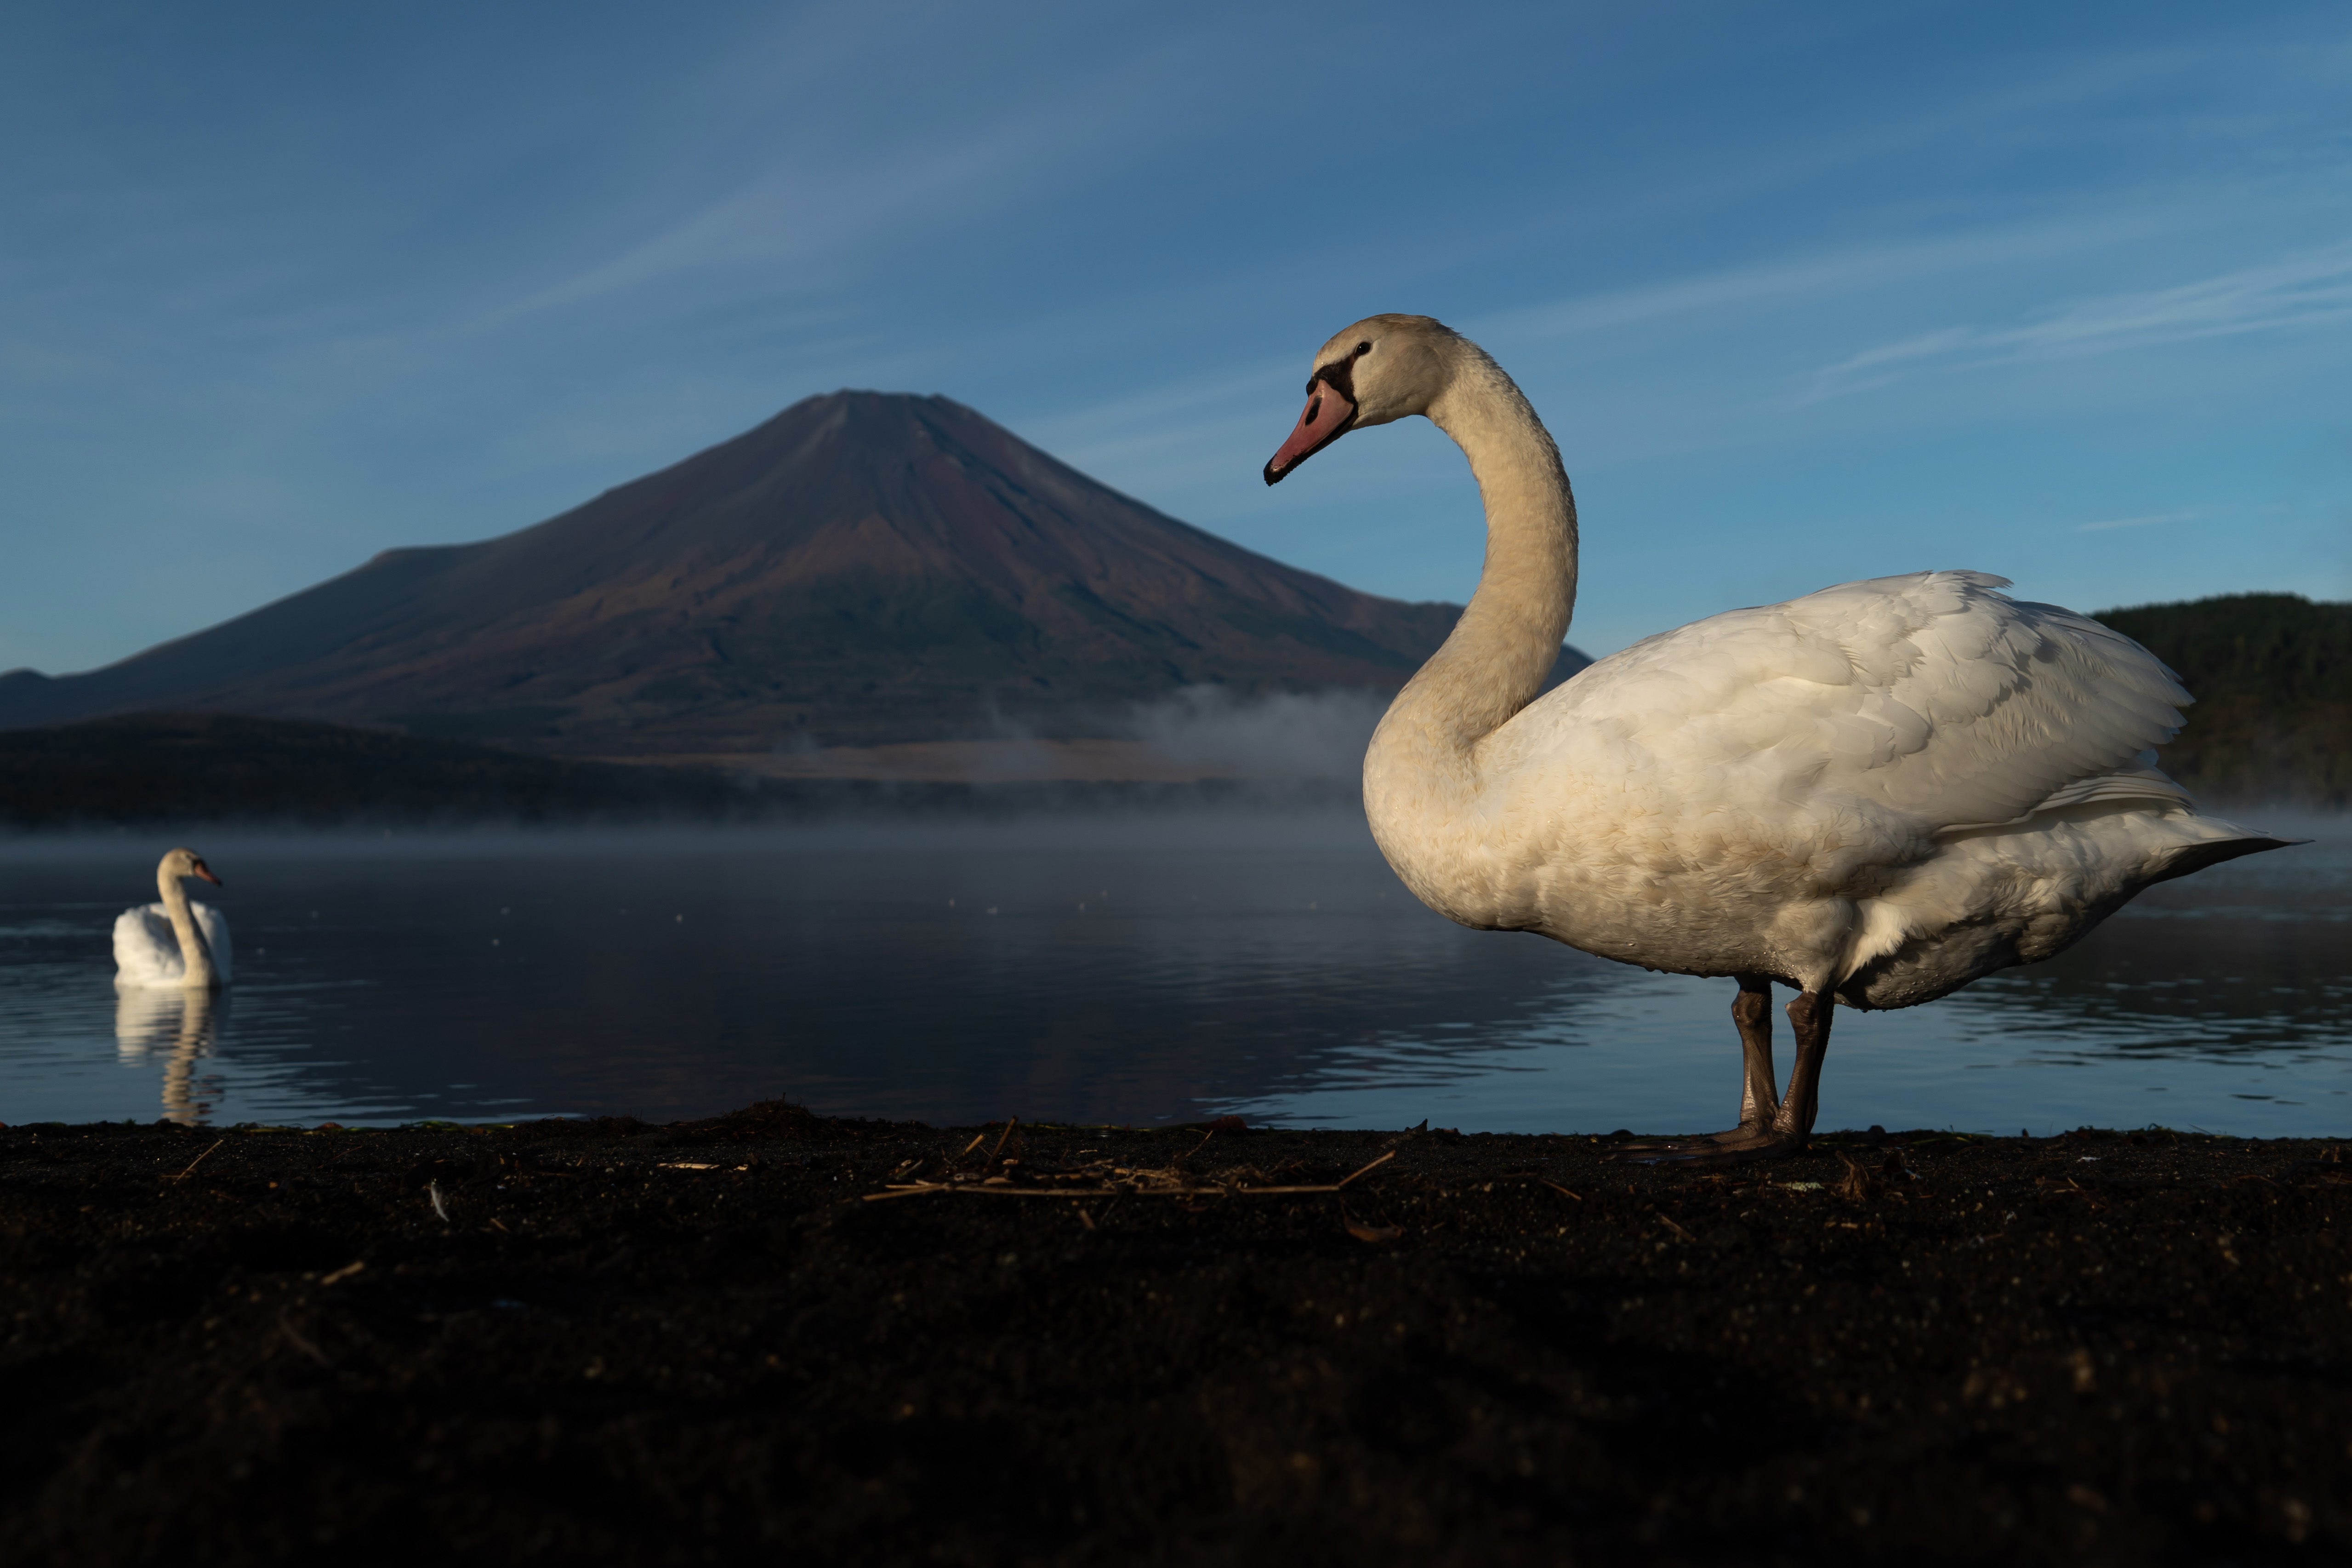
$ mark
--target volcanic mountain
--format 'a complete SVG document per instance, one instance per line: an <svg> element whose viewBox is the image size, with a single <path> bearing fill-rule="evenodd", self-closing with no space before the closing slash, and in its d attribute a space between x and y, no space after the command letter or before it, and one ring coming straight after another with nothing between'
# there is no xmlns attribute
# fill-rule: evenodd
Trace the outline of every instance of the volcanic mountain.
<svg viewBox="0 0 2352 1568"><path fill-rule="evenodd" d="M1104 734L1110 716L1187 687L1219 686L1238 696L1338 688L1393 691L1444 637L1459 607L1374 598L1243 549L1113 491L946 397L844 392L799 402L755 429L531 528L475 544L388 551L343 576L96 671L54 679L25 669L0 676L0 728L51 723L142 710L204 710L377 725L573 756L716 755L982 737L1012 726L1040 736ZM1559 675L1585 662L1566 652Z"/></svg>

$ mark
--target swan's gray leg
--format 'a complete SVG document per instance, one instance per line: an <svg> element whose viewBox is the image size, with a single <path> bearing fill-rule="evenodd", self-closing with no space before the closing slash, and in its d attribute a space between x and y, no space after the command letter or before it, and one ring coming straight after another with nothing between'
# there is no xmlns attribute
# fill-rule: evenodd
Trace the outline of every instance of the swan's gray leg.
<svg viewBox="0 0 2352 1568"><path fill-rule="evenodd" d="M1759 1131L1772 1122L1781 1107L1774 1066L1770 1014L1770 980L1756 976L1741 976L1731 1012L1742 1042L1745 1073L1739 1131Z"/></svg>
<svg viewBox="0 0 2352 1568"><path fill-rule="evenodd" d="M1795 1149L1802 1149L1817 1116L1819 1079L1831 1031L1834 1005L1832 998L1822 993L1804 993L1790 1003L1787 1009L1798 1047L1786 1096L1773 1120L1771 1131L1778 1136L1793 1140Z"/></svg>

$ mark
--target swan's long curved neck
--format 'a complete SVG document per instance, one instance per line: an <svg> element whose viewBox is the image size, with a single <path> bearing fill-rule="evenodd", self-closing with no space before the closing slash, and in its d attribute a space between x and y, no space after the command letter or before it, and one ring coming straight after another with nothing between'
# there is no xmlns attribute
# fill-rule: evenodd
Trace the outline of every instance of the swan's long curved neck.
<svg viewBox="0 0 2352 1568"><path fill-rule="evenodd" d="M1461 360L1444 393L1430 405L1428 416L1463 448L1481 491L1488 529L1481 583L1448 639L1397 696L1375 736L1366 768L1367 795L1410 784L1409 794L1474 792L1477 784L1475 746L1534 699L1557 659L1573 607L1578 565L1577 523L1572 495L1556 446L1517 386L1484 353L1463 342Z"/></svg>
<svg viewBox="0 0 2352 1568"><path fill-rule="evenodd" d="M167 870L159 871L158 883L164 907L174 931L184 963L184 988L212 990L219 984L212 955L195 919L181 879Z"/></svg>

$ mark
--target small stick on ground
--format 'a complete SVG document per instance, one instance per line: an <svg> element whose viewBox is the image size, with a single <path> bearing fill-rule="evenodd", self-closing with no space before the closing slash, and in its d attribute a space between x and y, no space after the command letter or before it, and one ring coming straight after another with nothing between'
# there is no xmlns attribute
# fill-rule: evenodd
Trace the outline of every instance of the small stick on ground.
<svg viewBox="0 0 2352 1568"><path fill-rule="evenodd" d="M1179 1185L1139 1188L1095 1186L1071 1187L1013 1184L1004 1178L992 1178L990 1184L927 1182L890 1186L882 1192L862 1194L862 1201L874 1202L940 1193L976 1195L1071 1199L1114 1198L1122 1196L1174 1197L1290 1195L1335 1194L1396 1156L1392 1150L1336 1184L1274 1186Z"/></svg>
<svg viewBox="0 0 2352 1568"><path fill-rule="evenodd" d="M872 1202L934 1194L1053 1199L1108 1199L1125 1196L1186 1198L1321 1194L1337 1194L1341 1184L1255 1187L1227 1187L1216 1186L1142 1188L1024 1186L1010 1184L926 1183L892 1187L883 1192L863 1194L862 1201Z"/></svg>
<svg viewBox="0 0 2352 1568"><path fill-rule="evenodd" d="M177 1181L185 1179L203 1160L225 1142L226 1139L220 1139L201 1152L181 1172L166 1179Z"/></svg>
<svg viewBox="0 0 2352 1568"><path fill-rule="evenodd" d="M294 1348L323 1367L331 1364L329 1359L318 1346L294 1329L285 1313L281 1312L279 1319L279 1328L286 1338Z"/></svg>
<svg viewBox="0 0 2352 1568"><path fill-rule="evenodd" d="M323 1287L331 1286L362 1271L367 1267L364 1260L357 1260L326 1275L319 1282Z"/></svg>
<svg viewBox="0 0 2352 1568"><path fill-rule="evenodd" d="M985 1134L984 1131L973 1138L958 1157L961 1158L968 1155L977 1149L985 1140Z"/></svg>
<svg viewBox="0 0 2352 1568"><path fill-rule="evenodd" d="M1000 1157L1018 1125L1018 1116L1008 1119L1004 1131L989 1157L992 1163Z"/></svg>
<svg viewBox="0 0 2352 1568"><path fill-rule="evenodd" d="M1662 1222L1685 1241L1693 1241L1696 1238L1671 1217L1661 1211L1656 1215Z"/></svg>
<svg viewBox="0 0 2352 1568"><path fill-rule="evenodd" d="M874 1202L959 1190L945 1184L927 1184L891 1189L879 1193L863 1194L862 1201Z"/></svg>
<svg viewBox="0 0 2352 1568"><path fill-rule="evenodd" d="M1546 1185L1571 1199L1580 1203L1583 1201L1580 1194L1547 1179L1538 1178Z"/></svg>

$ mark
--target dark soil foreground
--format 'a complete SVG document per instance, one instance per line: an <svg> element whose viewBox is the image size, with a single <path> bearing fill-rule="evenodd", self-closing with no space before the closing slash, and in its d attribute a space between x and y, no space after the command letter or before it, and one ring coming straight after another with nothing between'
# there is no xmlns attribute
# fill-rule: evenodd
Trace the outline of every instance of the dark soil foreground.
<svg viewBox="0 0 2352 1568"><path fill-rule="evenodd" d="M2352 1550L2352 1170L2341 1145L2086 1132L2045 1142L1842 1136L1782 1166L1707 1174L1610 1164L1607 1139L1036 1128L962 1132L816 1119L781 1103L660 1130L625 1121L369 1131L37 1127L0 1131L0 1555L10 1564L206 1561L778 1561L949 1563L2180 1563L2340 1561ZM1395 1157L1336 1192L1219 1194L1227 1187L1328 1187L1391 1149ZM895 1183L967 1184L866 1202Z"/></svg>

